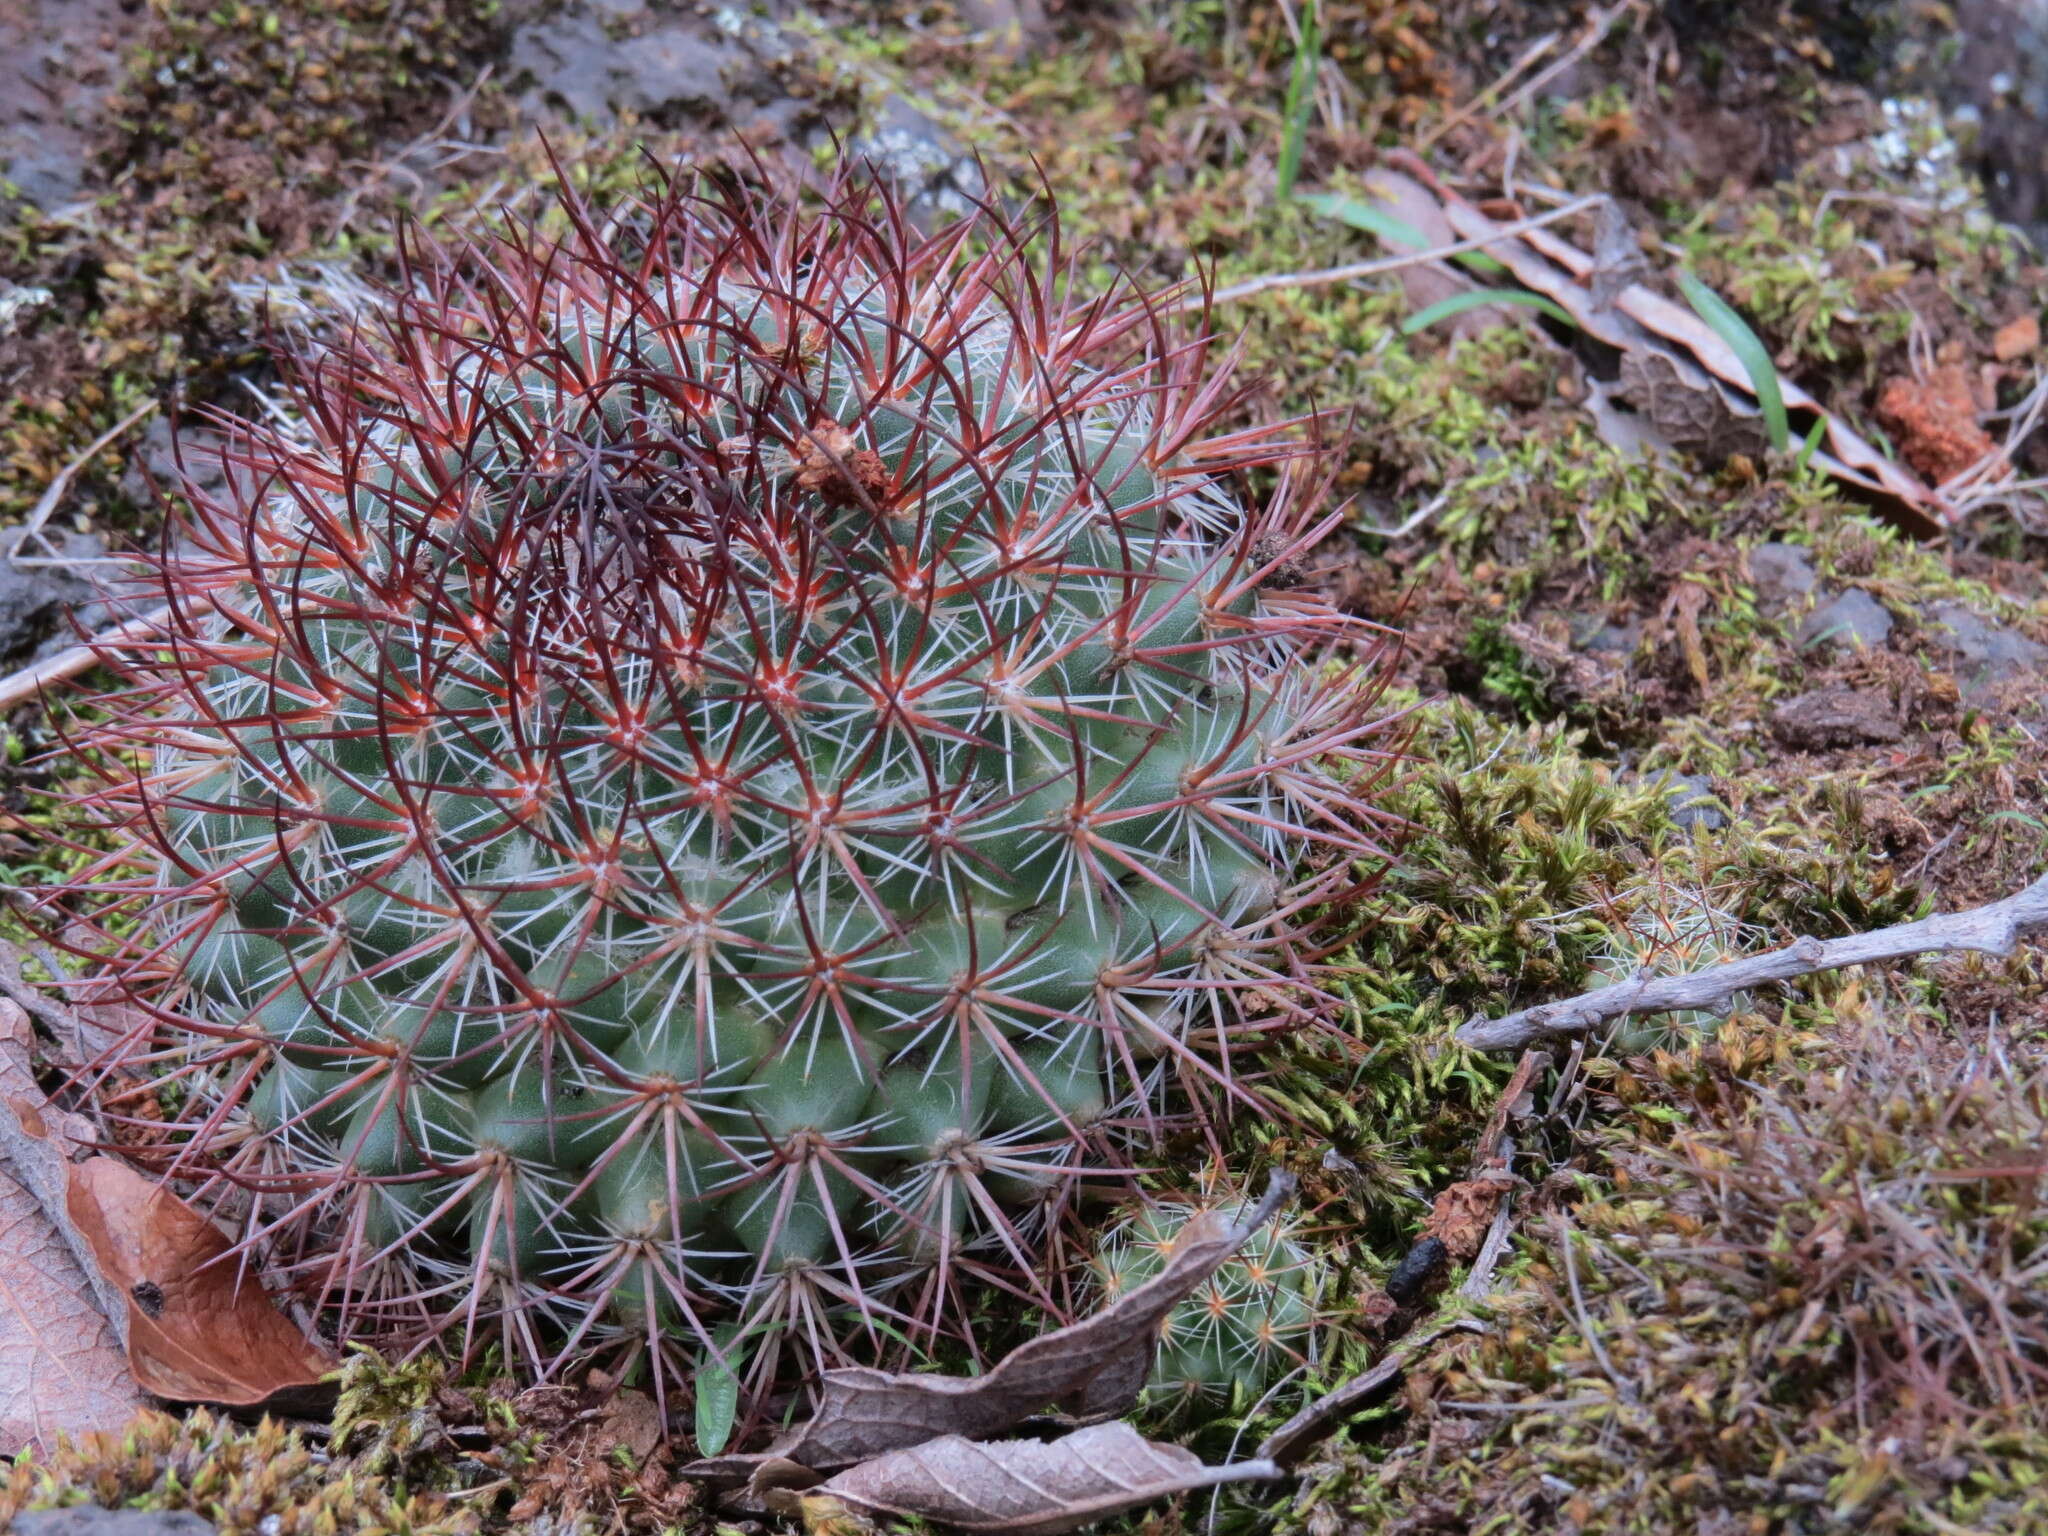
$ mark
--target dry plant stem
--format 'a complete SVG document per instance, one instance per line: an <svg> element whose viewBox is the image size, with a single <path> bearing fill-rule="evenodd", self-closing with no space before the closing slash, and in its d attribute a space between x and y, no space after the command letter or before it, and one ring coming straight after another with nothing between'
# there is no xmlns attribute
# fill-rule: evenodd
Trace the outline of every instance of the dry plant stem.
<svg viewBox="0 0 2048 1536"><path fill-rule="evenodd" d="M1452 1333L1484 1334L1487 1325L1474 1319L1457 1319L1425 1334L1405 1340L1378 1363L1334 1391L1303 1408L1263 1442L1255 1452L1259 1462L1273 1462L1285 1467L1295 1464L1306 1451L1333 1432L1343 1420L1392 1388L1415 1358Z"/></svg>
<svg viewBox="0 0 2048 1536"><path fill-rule="evenodd" d="M1601 44L1617 22L1625 15L1637 10L1637 0L1623 0L1604 11L1597 11L1590 17L1577 43L1564 55L1553 61L1539 73L1523 83L1494 110L1494 116L1503 118L1511 114L1543 88Z"/></svg>
<svg viewBox="0 0 2048 1536"><path fill-rule="evenodd" d="M47 687L71 680L98 664L106 647L142 639L160 630L169 617L169 607L160 607L101 632L85 643L72 647L0 679L0 712L39 695Z"/></svg>
<svg viewBox="0 0 2048 1536"><path fill-rule="evenodd" d="M102 450L159 407L159 401L152 397L104 432L64 466L52 480L24 522L15 546L13 563L19 567L41 564L74 563L53 558L22 558L21 547L37 536L60 504L73 478Z"/></svg>
<svg viewBox="0 0 2048 1536"><path fill-rule="evenodd" d="M1904 959L1923 954L1971 951L2008 956L2023 936L2048 926L2048 876L2043 876L2016 894L1981 907L1828 941L1805 935L1784 948L1682 975L1635 978L1568 999L1522 1010L1494 1020L1472 1019L1457 1032L1460 1044L1483 1050L1516 1049L1547 1039L1573 1035L1630 1015L1715 1008L1741 992L1824 970Z"/></svg>

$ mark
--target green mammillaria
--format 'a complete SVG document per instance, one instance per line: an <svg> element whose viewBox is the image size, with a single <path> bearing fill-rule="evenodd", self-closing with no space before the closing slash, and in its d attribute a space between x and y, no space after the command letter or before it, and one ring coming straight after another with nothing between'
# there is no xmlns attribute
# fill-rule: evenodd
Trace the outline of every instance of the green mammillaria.
<svg viewBox="0 0 2048 1536"><path fill-rule="evenodd" d="M1245 1407L1310 1358L1322 1287L1322 1265L1287 1220L1264 1225L1162 1321L1149 1392L1170 1406L1207 1400ZM1164 1269L1189 1222L1210 1206L1172 1201L1143 1206L1100 1234L1090 1267L1105 1302L1153 1279ZM1234 1218L1244 1210L1241 1202L1229 1212Z"/></svg>
<svg viewBox="0 0 2048 1536"><path fill-rule="evenodd" d="M1310 914L1370 874L1391 725L1374 711L1379 633L1298 584L1299 555L1334 526L1296 465L1264 508L1236 499L1233 472L1294 451L1270 431L1202 436L1229 396L1132 296L1090 304L1003 225L925 241L874 190L849 182L821 207L658 185L609 232L572 204L570 238L421 255L416 284L352 341L296 362L297 434L241 423L228 490L186 487L195 512L165 570L174 633L135 661L135 696L102 738L100 820L126 842L130 881L99 885L112 969L162 1022L144 1067L190 1086L185 1159L352 1334L494 1336L536 1366L613 1345L685 1374L715 1335L747 1341L750 1398L782 1378L788 1348L845 1359L962 1330L964 1285L989 1276L1048 1303L1038 1244L1092 1175L1119 1171L1177 1117L1232 1111L1236 1054L1325 1016Z"/></svg>

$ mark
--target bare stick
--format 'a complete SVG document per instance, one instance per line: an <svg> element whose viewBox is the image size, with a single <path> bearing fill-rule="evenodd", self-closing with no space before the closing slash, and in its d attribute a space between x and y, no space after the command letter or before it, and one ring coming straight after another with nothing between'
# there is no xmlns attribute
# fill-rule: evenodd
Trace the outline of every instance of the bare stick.
<svg viewBox="0 0 2048 1536"><path fill-rule="evenodd" d="M73 478L102 450L158 407L159 401L152 397L104 432L64 466L52 480L24 521L14 549L13 562L17 567L47 564L74 564L79 562L53 553L43 557L24 557L20 551L30 538L42 538L41 530L59 506Z"/></svg>
<svg viewBox="0 0 2048 1536"><path fill-rule="evenodd" d="M39 694L46 688L71 679L91 669L100 660L103 647L144 638L164 627L171 613L167 605L132 618L95 635L92 640L76 645L0 679L0 714Z"/></svg>
<svg viewBox="0 0 2048 1536"><path fill-rule="evenodd" d="M1443 1339L1454 1334L1484 1334L1488 1327L1477 1319L1460 1318L1431 1331L1402 1341L1374 1366L1299 1411L1258 1447L1257 1456L1285 1467L1297 1462L1303 1453L1333 1432L1344 1420L1386 1394L1399 1382L1411 1362Z"/></svg>
<svg viewBox="0 0 2048 1536"><path fill-rule="evenodd" d="M1628 1015L1714 1008L1746 990L1824 970L1903 959L1923 954L1970 951L2009 956L2023 936L2048 926L2048 876L2043 876L2016 894L1981 907L1828 941L1805 935L1782 949L1713 966L1690 974L1659 977L1641 976L1561 1001L1527 1008L1495 1020L1472 1019L1458 1031L1459 1042L1477 1050L1517 1049L1547 1039L1579 1034Z"/></svg>

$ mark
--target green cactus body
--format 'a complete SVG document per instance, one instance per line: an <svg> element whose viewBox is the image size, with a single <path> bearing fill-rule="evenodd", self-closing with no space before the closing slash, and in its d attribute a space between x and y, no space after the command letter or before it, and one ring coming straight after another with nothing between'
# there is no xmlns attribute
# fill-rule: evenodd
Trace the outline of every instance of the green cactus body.
<svg viewBox="0 0 2048 1536"><path fill-rule="evenodd" d="M1202 449L1199 353L1134 343L1136 307L1069 305L1005 230L982 259L916 242L856 191L821 215L667 193L617 245L583 231L558 251L504 247L487 267L451 255L394 305L382 340L300 369L303 441L248 427L238 447L263 489L194 499L193 549L168 567L179 616L169 655L137 662L138 702L108 745L149 751L145 773L111 776L100 806L146 868L119 897L129 936L115 963L210 1085L192 1136L264 1206L260 1228L328 1260L320 1281L360 1328L498 1320L515 1340L697 1347L721 1318L760 1338L792 1323L830 1353L851 1333L948 1328L963 1273L1031 1274L1035 1226L1177 1112L1228 1113L1239 993L1256 986L1296 1025L1322 1010L1300 925L1375 856L1369 789L1383 760L1365 627L1263 573L1322 533L1298 497L1250 514L1229 499L1225 472L1277 452L1255 433ZM386 1306L361 1301L377 1264L425 1277Z"/></svg>
<svg viewBox="0 0 2048 1536"><path fill-rule="evenodd" d="M1705 895L1649 883L1623 892L1621 910L1606 945L1595 958L1589 974L1589 987L1617 984L1634 978L1692 971L1739 956L1752 937L1736 917L1716 907ZM1712 1033L1737 1005L1735 1000L1718 1008L1686 1010L1659 1015L1638 1015L1618 1021L1610 1037L1611 1048L1619 1055L1635 1056L1684 1047Z"/></svg>
<svg viewBox="0 0 2048 1536"><path fill-rule="evenodd" d="M1310 1358L1321 1287L1319 1262L1286 1222L1267 1223L1163 1319L1148 1393L1168 1409L1205 1402L1246 1406ZM1208 1206L1168 1202L1143 1207L1104 1231L1097 1240L1090 1267L1105 1303L1156 1277L1167 1264L1188 1223Z"/></svg>

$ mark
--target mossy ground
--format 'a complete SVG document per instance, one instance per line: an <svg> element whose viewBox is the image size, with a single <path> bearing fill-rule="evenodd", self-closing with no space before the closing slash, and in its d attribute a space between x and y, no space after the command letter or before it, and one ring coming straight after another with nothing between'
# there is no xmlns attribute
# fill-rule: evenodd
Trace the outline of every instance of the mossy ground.
<svg viewBox="0 0 2048 1536"><path fill-rule="evenodd" d="M1238 1181L1293 1166L1342 1280L1308 1392L1342 1382L1414 1319L1379 1294L1445 1187L1463 1178L1514 1063L1458 1049L1457 1023L1584 987L1639 913L1702 899L1758 945L1855 931L1999 896L2048 865L2048 772L2040 672L1981 688L1943 645L1936 608L1956 602L2013 635L2048 642L2041 525L1995 507L1933 547L1780 459L1645 463L1605 443L1589 421L1569 339L1524 325L1400 335L1410 300L1386 280L1277 290L1218 310L1212 323L1243 340L1250 412L1330 410L1359 528L1391 527L1441 497L1412 534L1343 536L1323 572L1359 609L1409 631L1396 698L1416 706L1415 765L1396 799L1415 831L1383 886L1330 921L1350 1006L1347 1036L1275 1060L1267 1087L1288 1116L1237 1130L1226 1160ZM2048 1104L2048 965L2038 950L1815 979L1645 1055L1555 1052L1520 1135L1514 1242L1482 1301L1457 1302L1492 1328L1425 1353L1397 1400L1354 1423L1271 1518L1285 1532L2022 1532L2048 1528L2048 1229L2039 1151ZM1980 215L1934 124L1879 109L1883 51L1851 53L1824 6L1665 7L1593 48L1566 81L1513 118L1450 118L1542 31L1579 26L1565 7L1325 0L1323 62L1302 182L1351 188L1379 150L1438 134L1437 160L1498 177L1511 144L1521 180L1621 196L1657 269L1684 262L1748 314L1786 372L1874 440L1881 385L1934 362L1964 369L1994 408L2012 407L2042 359L1996 359L1993 334L2048 302L2048 272ZM72 452L147 395L175 382L203 399L260 356L261 325L234 285L324 258L388 277L397 209L452 229L554 171L504 80L484 84L469 109L501 153L415 193L378 156L438 120L508 24L491 6L158 7L106 143L108 196L82 222L18 215L0 230L0 273L58 294L29 339L52 382L0 407L0 520L19 515ZM1045 182L1099 282L1120 269L1149 284L1307 271L1377 254L1368 238L1273 196L1294 35L1279 5L1069 6L1054 43L1012 58L973 39L942 6L823 17L805 31L810 87L850 127L897 89L972 149L1005 195ZM16 1475L8 1497L178 1502L242 1531L287 1508L306 1530L454 1530L524 1521L551 1444L538 1400L457 1394L436 1378L378 1401L331 1465L278 1430L162 1420ZM1752 563L1763 544L1801 546L1822 591L1862 590L1893 619L1890 639L1867 651L1800 642L1813 597L1774 597ZM639 153L745 158L715 132L622 122L601 130L553 125L555 159L598 189L628 184ZM1900 727L1889 739L1802 746L1776 723L1783 704L1826 687L1867 695ZM589 1520L648 1527L703 1519L671 1486L624 1472L578 1505ZM146 523L112 449L82 477L73 504L102 529ZM19 788L8 878L33 883L51 859L43 776ZM1683 825L1668 774L1706 779L1724 823ZM1180 1430L1220 1456L1285 1406ZM1865 36L1912 48L1927 19L1902 4ZM10 723L16 741L47 740L33 709Z"/></svg>

